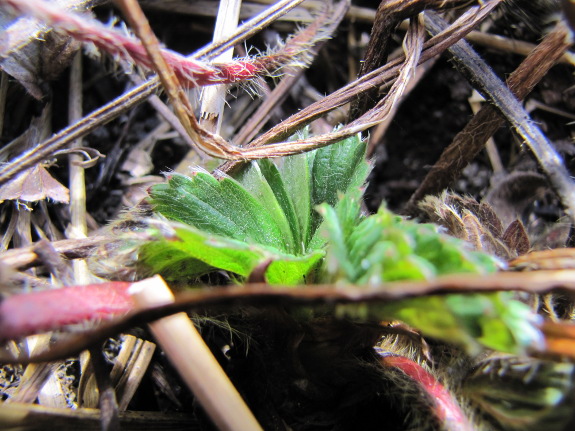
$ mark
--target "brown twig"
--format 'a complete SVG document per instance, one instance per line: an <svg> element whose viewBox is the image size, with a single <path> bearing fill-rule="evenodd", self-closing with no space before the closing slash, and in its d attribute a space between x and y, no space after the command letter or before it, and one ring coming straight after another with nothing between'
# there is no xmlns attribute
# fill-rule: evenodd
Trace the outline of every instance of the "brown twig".
<svg viewBox="0 0 575 431"><path fill-rule="evenodd" d="M417 14L427 8L437 8L444 9L459 6L463 3L469 3L468 0L400 0L385 1L380 2L378 9L377 9L373 26L364 60L361 64L359 75L360 77L369 73L385 64L388 54L390 38L397 25L404 19ZM378 90L377 87L370 91L363 93L353 101L350 111L350 119L355 120L377 104L377 94Z"/></svg>
<svg viewBox="0 0 575 431"><path fill-rule="evenodd" d="M254 306L277 306L286 307L367 303L396 301L420 296L438 294L469 293L507 291L519 291L535 294L542 294L552 292L560 292L575 297L575 270L558 270L552 271L518 272L501 273L479 277L475 274L442 276L430 281L420 281L394 282L368 288L360 286L339 286L327 285L276 287L272 289L267 285L246 285L238 287L211 287L203 289L196 289L177 294L174 303L139 311L115 322L106 324L91 332L87 332L56 344L49 351L30 357L14 357L7 353L0 351L0 362L15 363L46 362L75 355L92 345L136 326L182 311L186 311L236 307L249 305Z"/></svg>
<svg viewBox="0 0 575 431"><path fill-rule="evenodd" d="M336 91L323 99L303 109L277 125L251 142L248 147L268 146L274 142L280 142L287 139L297 131L317 118L349 102L359 94L388 82L393 82L400 70L404 58L398 58ZM502 0L493 0L486 2L479 8L472 8L464 14L449 27L449 29L426 42L419 61L420 64L440 54L454 43L462 38L489 15L494 8L499 4ZM323 135L319 137L313 137L308 140L301 140L290 144L303 146L311 142L324 141L331 139L329 135ZM219 167L218 171L226 173L231 171L243 162L226 162Z"/></svg>
<svg viewBox="0 0 575 431"><path fill-rule="evenodd" d="M534 123L510 89L496 76L494 72L477 54L467 42L461 41L451 47L450 51L470 76L470 80L477 85L480 89L493 103L515 130L532 152L558 194L565 209L571 220L575 220L575 184L571 179L570 174L567 170L562 159L540 130ZM427 15L429 27L434 34L445 29L446 24L439 16L429 12Z"/></svg>
<svg viewBox="0 0 575 431"><path fill-rule="evenodd" d="M505 120L494 106L486 104L481 109L469 122L461 132L457 134L453 141L443 152L434 166L411 197L404 212L414 215L418 213L417 203L427 195L439 193L457 178L468 163L475 158L483 148L487 140L503 125ZM569 34L564 25L560 24L550 33L543 40L508 78L507 85L516 97L521 100L525 98L558 60L570 45Z"/></svg>
<svg viewBox="0 0 575 431"><path fill-rule="evenodd" d="M52 242L52 245L58 253L62 254L66 259L80 259L88 257L93 253L95 249L103 244L109 243L115 239L107 236L95 236L84 239L72 239L56 241ZM6 251L0 254L0 265L4 265L7 267L22 270L39 265L42 263L38 256L34 250L34 246L28 246Z"/></svg>
<svg viewBox="0 0 575 431"><path fill-rule="evenodd" d="M253 147L242 150L242 156L250 159L254 159L285 156L305 152L332 144L359 133L377 124L384 119L391 111L392 106L403 93L408 82L419 59L423 42L423 36L422 27L415 24L406 36L405 40L407 57L401 67L400 72L388 95L373 108L356 120L333 132L305 139L268 145L261 147Z"/></svg>
<svg viewBox="0 0 575 431"><path fill-rule="evenodd" d="M53 408L35 404L23 403L11 403L10 408L0 408L0 421L6 429L55 429L61 431L76 431L80 429L84 431L101 431L100 410L89 408L71 409ZM122 431L139 431L152 429L159 430L163 429L175 431L200 431L196 420L191 414L175 412L170 413L145 411L129 411L118 413Z"/></svg>

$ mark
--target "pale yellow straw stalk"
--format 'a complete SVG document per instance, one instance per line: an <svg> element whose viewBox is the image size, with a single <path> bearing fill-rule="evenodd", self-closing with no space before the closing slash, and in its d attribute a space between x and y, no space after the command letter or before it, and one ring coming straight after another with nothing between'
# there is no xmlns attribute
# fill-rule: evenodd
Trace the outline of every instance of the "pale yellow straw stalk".
<svg viewBox="0 0 575 431"><path fill-rule="evenodd" d="M149 324L150 330L172 363L212 420L220 430L240 431L263 430L209 349L189 318L185 313L179 313L158 320ZM159 275L133 284L129 291L133 298L137 308L142 309L168 304L174 301L174 296L164 281Z"/></svg>

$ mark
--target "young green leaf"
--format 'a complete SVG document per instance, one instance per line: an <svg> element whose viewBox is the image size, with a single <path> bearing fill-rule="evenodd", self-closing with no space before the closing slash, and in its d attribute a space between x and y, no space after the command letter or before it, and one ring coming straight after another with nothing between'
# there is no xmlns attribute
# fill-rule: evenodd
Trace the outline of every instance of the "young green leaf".
<svg viewBox="0 0 575 431"><path fill-rule="evenodd" d="M259 201L234 179L226 178L219 181L210 174L199 172L190 178L179 174L174 174L167 184L153 186L151 192L151 202L156 210L170 220L177 221L193 226L206 232L247 242L252 242L276 248L281 251L289 249L289 237L285 238L280 226L281 220L274 219L274 214Z"/></svg>
<svg viewBox="0 0 575 431"><path fill-rule="evenodd" d="M486 273L496 271L496 261L487 255L469 250L465 243L449 236L440 234L435 226L428 224L418 224L395 215L382 206L376 214L366 217L360 216L360 200L349 195L341 199L336 209L324 203L318 207L318 211L324 218L324 228L328 238L327 271L326 281L340 281L362 284L367 283L378 284L383 281L428 279L440 275L469 272Z"/></svg>
<svg viewBox="0 0 575 431"><path fill-rule="evenodd" d="M537 328L538 318L527 305L514 298L513 293L507 292L489 294L453 294L441 296L433 296L411 299L381 306L380 312L397 319L422 330L424 334L453 343L464 345L471 354L479 353L481 346L502 352L524 354L531 348L541 348L543 343L542 335Z"/></svg>
<svg viewBox="0 0 575 431"><path fill-rule="evenodd" d="M336 202L338 193L359 193L358 187L363 184L370 168L364 159L366 146L358 136L314 152L285 158L278 168L270 159L250 163L235 179L225 178L219 181L206 172L197 172L191 178L175 173L166 184L154 186L151 190L151 201L155 211L171 221L190 226L174 226L173 238L163 238L160 234L157 241L147 244L141 249L141 261L152 272L159 272L169 278L197 276L218 269L228 271L241 277L247 277L256 266L266 261L271 261L264 277L271 283L291 284L306 280L323 256L325 240L317 235L318 217L314 209L315 204L324 199L328 202ZM335 183L326 185L321 181L312 183L312 172L325 176L329 172L334 172Z"/></svg>
<svg viewBox="0 0 575 431"><path fill-rule="evenodd" d="M272 261L265 274L266 280L271 284L283 284L288 285L302 283L324 255L323 251L319 250L309 254L297 256L280 252L274 248L256 244L251 244L233 239L208 233L187 225L175 225L171 236L167 237L163 234L157 234L157 240L149 242L140 248L140 262L149 273L159 273L169 280L180 280L196 277L215 270L224 270L242 277L247 277L259 265L267 261Z"/></svg>
<svg viewBox="0 0 575 431"><path fill-rule="evenodd" d="M357 135L346 139L336 144L317 150L311 168L312 189L311 196L311 203L313 207L325 203L333 207L338 203L339 195L360 187L364 184L371 167L365 160L366 142L362 142L361 138ZM312 215L312 233L318 228L322 219L315 211Z"/></svg>
<svg viewBox="0 0 575 431"><path fill-rule="evenodd" d="M468 250L466 244L461 241L438 232L436 226L404 220L382 206L376 214L365 217L360 214L360 200L349 195L342 198L335 209L325 203L317 208L324 219L324 231L328 239L327 255L322 273L324 281L373 285L392 280L423 280L450 273L488 273L496 270L496 261L488 255ZM516 299L509 293L452 295L422 297L380 305L369 305L361 317L369 316L374 319L398 319L420 330L426 335L465 346L470 353L478 353L482 346L503 352L524 353L530 347L541 347L542 336L536 325L536 317L529 307ZM347 310L353 314L357 313L357 307L351 307ZM340 312L346 312L346 307L340 307Z"/></svg>
<svg viewBox="0 0 575 431"><path fill-rule="evenodd" d="M250 167L239 174L237 178L238 182L266 209L275 220L283 235L286 240L286 245L285 250L294 253L302 253L306 251L301 248L301 234L293 205L287 194L283 181L275 165L270 160L263 160L259 162L252 162Z"/></svg>
<svg viewBox="0 0 575 431"><path fill-rule="evenodd" d="M279 171L284 183L287 195L294 209L300 234L299 239L306 249L311 239L311 221L313 210L313 206L311 202L311 175L310 168L315 152L311 152L283 158L279 163Z"/></svg>

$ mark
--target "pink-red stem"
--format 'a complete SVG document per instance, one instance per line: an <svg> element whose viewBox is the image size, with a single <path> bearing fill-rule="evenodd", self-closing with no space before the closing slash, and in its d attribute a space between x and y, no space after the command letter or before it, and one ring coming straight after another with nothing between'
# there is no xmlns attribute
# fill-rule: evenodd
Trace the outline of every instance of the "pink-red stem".
<svg viewBox="0 0 575 431"><path fill-rule="evenodd" d="M428 395L433 407L433 411L437 419L445 428L450 430L471 431L473 428L464 414L461 408L447 389L428 371L416 362L406 357L397 355L382 355L380 361L385 366L399 369L409 377L419 384L420 386Z"/></svg>
<svg viewBox="0 0 575 431"><path fill-rule="evenodd" d="M262 74L272 73L285 62L297 61L296 57L304 57L318 30L318 26L313 24L293 38L279 51L270 55L232 61L227 63L212 64L186 57L167 49L162 50L163 57L174 70L180 82L190 87L204 86L218 84L229 84L251 79ZM31 16L55 29L66 33L79 41L92 43L112 56L130 60L139 65L153 70L152 64L145 49L139 40L124 34L117 30L107 27L89 16L72 12L43 0L0 0L0 4L8 5L17 13ZM9 54L4 51L3 55Z"/></svg>
<svg viewBox="0 0 575 431"><path fill-rule="evenodd" d="M15 295L5 298L0 304L0 340L17 339L29 335L62 328L63 326L91 321L105 320L120 315L124 315L133 309L134 305L133 301L127 290L131 283L123 282L109 282L100 284L81 286L74 286Z"/></svg>

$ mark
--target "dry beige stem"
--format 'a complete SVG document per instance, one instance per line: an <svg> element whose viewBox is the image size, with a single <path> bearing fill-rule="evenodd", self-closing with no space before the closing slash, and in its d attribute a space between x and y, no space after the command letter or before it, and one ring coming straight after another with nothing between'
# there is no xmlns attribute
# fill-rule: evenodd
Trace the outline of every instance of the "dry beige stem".
<svg viewBox="0 0 575 431"><path fill-rule="evenodd" d="M88 233L86 211L86 196L85 169L82 165L82 156L79 154L70 154L69 172L70 208L70 224L67 230L67 236L70 238L86 238ZM73 60L70 73L69 111L68 115L70 124L82 119L83 88L82 81L82 57L81 52L77 52ZM76 260L72 262L74 274L74 280L76 284L88 284L93 281L89 271L85 260ZM82 147L82 141L80 137L71 144L72 149Z"/></svg>
<svg viewBox="0 0 575 431"><path fill-rule="evenodd" d="M205 88L202 93L201 113L200 124L208 130L214 133L220 133L221 126L227 88L226 85L221 84ZM235 30L238 24L241 0L221 0L216 21L213 37L213 41L217 42L232 34ZM232 48L215 57L214 61L219 62L230 62L233 58L233 48Z"/></svg>
<svg viewBox="0 0 575 431"><path fill-rule="evenodd" d="M188 134L204 152L215 157L228 158L225 150L227 143L220 137L201 128L193 113L193 109L173 69L166 61L161 51L159 42L152 30L147 19L136 0L117 0L127 19L144 46L153 65L180 121ZM235 156L240 156L236 151Z"/></svg>
<svg viewBox="0 0 575 431"><path fill-rule="evenodd" d="M246 431L262 429L253 415L203 340L201 336L185 313L179 313L158 320L149 324L152 333L184 380L200 402L212 420L220 430L227 430ZM174 302L173 294L160 276L155 277L132 284L130 291L138 308L142 309L167 304Z"/></svg>
<svg viewBox="0 0 575 431"><path fill-rule="evenodd" d="M115 388L118 400L118 407L120 411L125 411L142 380L154 353L155 349L155 344L145 340L140 339L128 334L125 334L120 352L114 362L114 366L110 374L110 378Z"/></svg>

